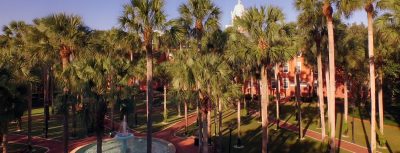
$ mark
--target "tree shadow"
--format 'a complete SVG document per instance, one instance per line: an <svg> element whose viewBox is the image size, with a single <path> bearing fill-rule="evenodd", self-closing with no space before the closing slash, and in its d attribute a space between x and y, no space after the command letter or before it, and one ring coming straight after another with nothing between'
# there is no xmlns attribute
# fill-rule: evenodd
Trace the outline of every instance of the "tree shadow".
<svg viewBox="0 0 400 153"><path fill-rule="evenodd" d="M304 117L302 122L306 122L306 125L303 130L303 132L305 135L311 124L313 124L315 121L316 123L315 118L319 116L318 115L314 115L319 113L319 111L317 107L310 107L311 103L309 103L306 107L302 108L302 112L306 112L304 113L303 114Z"/></svg>
<svg viewBox="0 0 400 153"><path fill-rule="evenodd" d="M368 150L370 150L370 144L368 136L366 130L364 122L364 118L362 114L360 113L362 113L362 109L361 106L358 106L358 108L360 115L360 121L362 125L363 130L365 139L366 141Z"/></svg>

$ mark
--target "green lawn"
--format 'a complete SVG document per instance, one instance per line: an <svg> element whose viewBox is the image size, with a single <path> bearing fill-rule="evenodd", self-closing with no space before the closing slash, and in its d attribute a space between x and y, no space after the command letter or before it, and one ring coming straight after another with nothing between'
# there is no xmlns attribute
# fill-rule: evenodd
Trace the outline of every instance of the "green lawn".
<svg viewBox="0 0 400 153"><path fill-rule="evenodd" d="M168 119L167 123L163 123L163 113L162 109L159 111L154 111L152 115L153 119L153 132L159 131L173 124L182 120L184 116L178 117L177 114L177 106L174 104L167 103L168 109ZM32 135L35 136L44 137L44 127L43 108L37 108L32 110L33 115L36 119L32 121ZM55 118L51 117L49 121L49 125L48 138L53 139L62 140L63 128L63 120L62 116L60 116ZM87 136L87 132L85 126L85 122L77 114L77 127L76 132L75 139L83 138ZM132 128L139 132L146 133L146 123L147 121L146 116L146 112L142 113L138 113L138 126ZM10 124L10 133L27 134L27 116L23 116L24 120L22 124L22 132L16 132L17 126L15 123ZM69 130L71 134L74 130L72 127L72 117L70 114L69 123ZM138 103L138 109L145 109L145 105L144 100ZM115 111L115 116L114 120L119 122L119 115L118 111ZM164 107L159 104L153 107ZM129 119L133 120L133 114ZM182 116L184 112L182 107ZM193 110L189 111L190 114Z"/></svg>
<svg viewBox="0 0 400 153"><path fill-rule="evenodd" d="M343 137L344 131L343 117L341 108L337 106L336 121L336 136L337 138L351 142L354 140L354 143L364 146L368 146L369 142L370 128L369 118L363 118L364 120L357 118L354 119L354 131L352 124L353 118L349 116L348 121L348 125L349 129L348 136L350 137ZM318 122L320 117L319 114L319 109L315 103L303 103L302 106L303 128L308 129L319 132L322 130L317 127L319 127ZM398 126L386 125L384 129L385 135L386 140L387 138L388 145L387 149L378 148L378 151L385 152L400 152L400 140L399 142L400 134L400 129ZM287 103L283 105L280 105L281 119L293 124L296 124L295 115L293 114L295 111L295 107L294 103ZM271 110L275 110L273 103ZM275 116L274 111L270 115ZM327 122L327 115L325 115L326 119ZM363 111L361 110L354 110L357 111ZM354 132L354 138L353 136L353 130Z"/></svg>
<svg viewBox="0 0 400 153"><path fill-rule="evenodd" d="M236 113L234 110L230 110L223 113L223 126L221 130L223 134L222 138L223 144L223 152L226 153L229 151L229 125L233 125L232 137L231 138L231 152L238 153L257 153L261 152L261 145L262 141L261 136L261 125L259 121L258 117L242 117L242 124L241 128L242 134L242 143L245 147L241 149L237 149L233 147L237 142L237 130L236 126L237 124ZM270 128L270 139L269 148L271 152L292 152L298 153L321 152L325 152L327 148L323 143L317 141L309 138L305 138L304 140L298 141L298 134L284 129L274 130L271 123ZM189 127L189 135L194 134L196 129L196 124L194 124ZM214 137L215 126L214 121L212 124L211 132ZM176 135L182 135L183 131L181 131ZM345 152L347 151L341 150L339 152ZM212 139L216 140L217 136Z"/></svg>

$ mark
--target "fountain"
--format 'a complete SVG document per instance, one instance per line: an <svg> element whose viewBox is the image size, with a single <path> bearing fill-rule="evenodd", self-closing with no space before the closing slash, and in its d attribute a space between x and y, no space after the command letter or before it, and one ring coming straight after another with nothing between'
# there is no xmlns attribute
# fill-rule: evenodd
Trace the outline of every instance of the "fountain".
<svg viewBox="0 0 400 153"><path fill-rule="evenodd" d="M127 131L127 127L126 116L124 116L122 123L121 121L120 132L116 134L115 139L119 142L121 151L121 153L129 153L134 149L130 148L133 147L132 145L128 146L129 143L133 142L134 136L132 133L128 133Z"/></svg>
<svg viewBox="0 0 400 153"><path fill-rule="evenodd" d="M103 145L102 150L105 153L146 153L146 149L147 143L146 138L134 136L133 134L128 132L127 128L127 124L126 117L124 116L117 134L116 134L114 138L107 140L103 141ZM152 149L153 153L175 153L176 151L175 146L171 143L161 139L153 138L152 145ZM96 143L91 143L91 144L79 147L72 151L72 153L96 153Z"/></svg>

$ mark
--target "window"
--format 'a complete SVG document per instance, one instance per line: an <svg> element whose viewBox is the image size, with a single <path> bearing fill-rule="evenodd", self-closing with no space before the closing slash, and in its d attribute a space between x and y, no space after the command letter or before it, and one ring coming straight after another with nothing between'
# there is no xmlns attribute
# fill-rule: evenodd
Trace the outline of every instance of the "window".
<svg viewBox="0 0 400 153"><path fill-rule="evenodd" d="M302 56L302 52L300 51L297 52L297 57L301 57Z"/></svg>
<svg viewBox="0 0 400 153"><path fill-rule="evenodd" d="M274 79L272 79L271 83L271 87L272 89L276 89L277 85L277 81Z"/></svg>
<svg viewBox="0 0 400 153"><path fill-rule="evenodd" d="M301 65L302 63L301 62L297 62L296 65L296 72L301 72Z"/></svg>
<svg viewBox="0 0 400 153"><path fill-rule="evenodd" d="M283 72L285 73L289 73L289 63L285 63L285 65L283 67Z"/></svg>
<svg viewBox="0 0 400 153"><path fill-rule="evenodd" d="M284 82L283 87L284 89L288 89L289 87L289 79L288 78L284 78Z"/></svg>

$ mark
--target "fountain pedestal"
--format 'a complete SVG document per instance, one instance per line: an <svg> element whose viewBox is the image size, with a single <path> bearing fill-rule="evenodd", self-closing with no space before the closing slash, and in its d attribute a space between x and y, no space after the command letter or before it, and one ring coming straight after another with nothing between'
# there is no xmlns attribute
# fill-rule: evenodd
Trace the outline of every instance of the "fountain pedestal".
<svg viewBox="0 0 400 153"><path fill-rule="evenodd" d="M132 149L133 148L131 148L127 145L132 142L134 138L133 134L129 133L118 133L115 137L115 138L120 144L121 153L130 153Z"/></svg>

